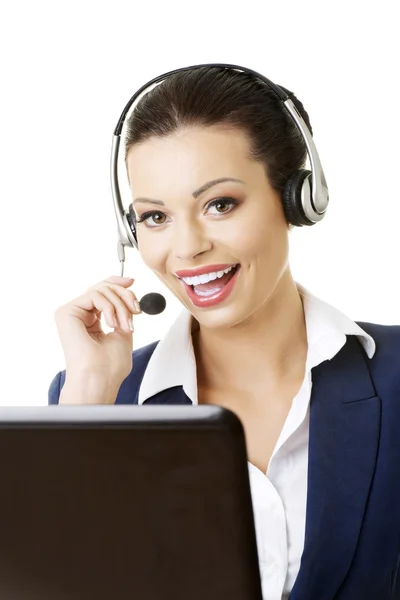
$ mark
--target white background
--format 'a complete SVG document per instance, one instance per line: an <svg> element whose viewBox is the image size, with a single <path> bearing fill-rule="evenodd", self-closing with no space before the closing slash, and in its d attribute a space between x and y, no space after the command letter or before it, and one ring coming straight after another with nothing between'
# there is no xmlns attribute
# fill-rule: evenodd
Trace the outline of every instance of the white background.
<svg viewBox="0 0 400 600"><path fill-rule="evenodd" d="M154 76L174 68L205 62L229 62L253 68L294 92L308 111L330 191L331 204L327 218L317 226L291 232L291 262L295 280L354 319L392 324L400 323L398 262L400 209L399 174L400 119L398 110L400 41L396 1L262 1L208 0L197 3L185 1L60 0L56 2L9 0L0 7L1 92L0 97L0 254L1 260L0 405L46 405L49 382L65 365L54 320L54 309L82 293L90 285L120 271L116 250L116 229L109 185L109 159L112 134L120 113L135 90ZM136 319L135 348L161 337L181 307L165 290L169 306L163 314L154 318L142 315ZM139 256L134 251L128 252L125 272L138 280L133 287L139 298L148 291L164 291L156 278L141 264Z"/></svg>

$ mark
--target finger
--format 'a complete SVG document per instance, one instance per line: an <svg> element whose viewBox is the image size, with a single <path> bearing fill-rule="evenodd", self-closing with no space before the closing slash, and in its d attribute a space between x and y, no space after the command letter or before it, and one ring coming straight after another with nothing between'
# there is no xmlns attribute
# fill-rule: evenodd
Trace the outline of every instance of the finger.
<svg viewBox="0 0 400 600"><path fill-rule="evenodd" d="M105 281L111 281L114 283L116 283L128 281L134 281L134 278L122 276L112 275L105 279Z"/></svg>
<svg viewBox="0 0 400 600"><path fill-rule="evenodd" d="M90 289L97 288L101 285L102 285L106 282L123 286L124 287L130 287L134 281L134 278L115 276L112 275L96 283L88 288L87 289L88 292Z"/></svg>
<svg viewBox="0 0 400 600"><path fill-rule="evenodd" d="M112 290L121 298L128 308L131 313L140 313L141 309L140 304L136 296L133 291L124 288L118 285L108 283L107 285L102 281L95 289L96 289L102 292L107 288ZM108 298L107 294L105 294Z"/></svg>
<svg viewBox="0 0 400 600"><path fill-rule="evenodd" d="M116 314L114 304L103 294L98 290L91 290L90 292L79 297L70 303L76 316L84 323L86 327L90 327L94 324L93 315L100 318L102 312L103 314L107 325L111 328L115 328L117 324L116 319Z"/></svg>
<svg viewBox="0 0 400 600"><path fill-rule="evenodd" d="M129 332L131 331L130 326L131 328L130 320L132 316L132 312L125 302L121 292L119 296L118 290L114 290L114 286L109 286L104 285L103 287L96 291L104 295L109 301L113 305L115 313L117 320L116 325L124 329L125 331Z"/></svg>

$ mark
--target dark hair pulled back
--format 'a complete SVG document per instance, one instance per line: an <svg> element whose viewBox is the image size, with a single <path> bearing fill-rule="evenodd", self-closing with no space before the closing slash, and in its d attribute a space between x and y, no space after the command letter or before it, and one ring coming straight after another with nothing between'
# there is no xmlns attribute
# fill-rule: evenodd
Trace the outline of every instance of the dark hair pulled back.
<svg viewBox="0 0 400 600"><path fill-rule="evenodd" d="M305 143L294 121L275 95L263 81L251 74L234 70L207 66L177 73L169 77L142 97L127 120L127 131L125 139L125 160L132 145L145 141L154 136L167 136L186 126L202 126L221 125L241 129L250 139L250 157L264 164L269 182L272 188L281 193L285 183L293 172L304 167L307 156ZM292 92L280 86L290 97L312 134L312 129L308 115L302 104Z"/></svg>

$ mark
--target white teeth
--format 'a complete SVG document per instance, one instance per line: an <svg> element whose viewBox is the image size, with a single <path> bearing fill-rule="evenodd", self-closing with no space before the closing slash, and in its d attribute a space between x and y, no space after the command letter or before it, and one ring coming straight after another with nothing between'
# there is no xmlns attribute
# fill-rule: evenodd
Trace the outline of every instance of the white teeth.
<svg viewBox="0 0 400 600"><path fill-rule="evenodd" d="M195 286L201 284L220 278L225 274L232 270L237 265L232 265L226 269L221 271L204 274L199 276L191 277L184 277L182 278L185 283L189 285Z"/></svg>

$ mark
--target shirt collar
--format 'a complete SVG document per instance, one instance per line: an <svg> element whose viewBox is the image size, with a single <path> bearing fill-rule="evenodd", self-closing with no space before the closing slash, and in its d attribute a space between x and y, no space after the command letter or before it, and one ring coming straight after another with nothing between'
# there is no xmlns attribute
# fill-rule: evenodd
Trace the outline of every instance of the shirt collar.
<svg viewBox="0 0 400 600"><path fill-rule="evenodd" d="M148 363L139 391L138 404L142 404L150 397L166 389L176 386L182 386L184 391L194 404L198 404L197 389L197 378L196 365L191 335L194 322L190 313L185 307L156 347ZM306 372L326 360L331 360L345 344L347 335L353 335L357 336L369 358L373 357L376 347L374 339L352 320L344 314L332 306L314 296L302 286L297 284L298 289L302 298L306 324L308 345L308 351L306 365Z"/></svg>

